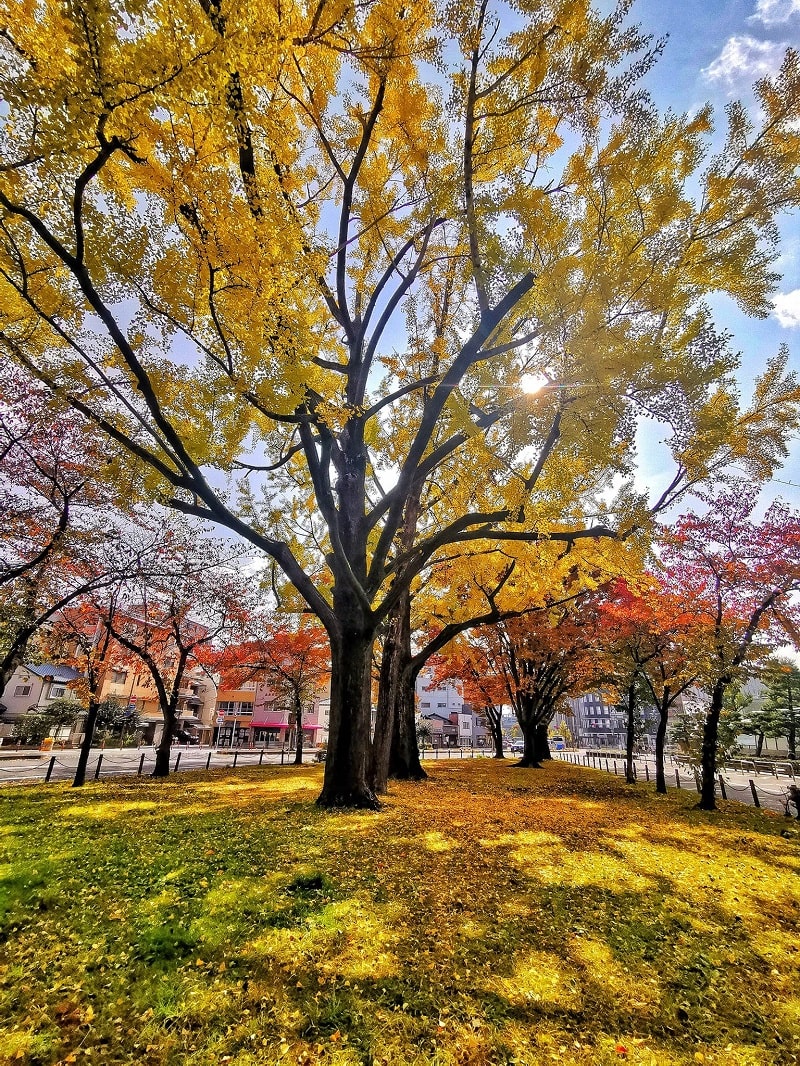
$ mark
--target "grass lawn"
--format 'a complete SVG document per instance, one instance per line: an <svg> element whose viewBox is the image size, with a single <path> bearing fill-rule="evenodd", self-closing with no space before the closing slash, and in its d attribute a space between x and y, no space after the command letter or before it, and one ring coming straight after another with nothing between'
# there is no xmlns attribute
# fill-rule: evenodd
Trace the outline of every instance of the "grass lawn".
<svg viewBox="0 0 800 1066"><path fill-rule="evenodd" d="M0 874L0 1063L271 1064L507 1064L714 1063L768 1066L800 1062L800 853L797 822L728 803L714 816L693 810L694 794L657 798L649 785L628 788L615 778L559 763L535 772L484 760L435 765L425 785L396 785L380 813L328 813L315 808L322 767L257 769L181 775L160 784L147 779L93 783L78 791L61 785L0 790L3 852Z"/></svg>

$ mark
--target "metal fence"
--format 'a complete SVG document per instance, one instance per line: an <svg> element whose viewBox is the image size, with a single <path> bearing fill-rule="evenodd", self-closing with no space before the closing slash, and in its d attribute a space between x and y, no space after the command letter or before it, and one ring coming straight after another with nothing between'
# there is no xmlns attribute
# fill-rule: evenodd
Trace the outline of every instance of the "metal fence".
<svg viewBox="0 0 800 1066"><path fill-rule="evenodd" d="M721 797L791 815L791 807L795 802L791 790L795 780L795 770L792 764L780 762L762 770L754 769L748 774L747 770L726 766L717 774L717 786ZM605 771L620 776L625 776L625 763L623 759L592 752L553 752L554 758L577 765ZM672 757L668 757L669 768L665 767L666 777L668 786L700 792L701 782L698 770L690 765ZM633 767L634 779L655 780L655 760L640 756L634 760ZM763 781L764 776L775 781L777 788L766 788ZM791 781L784 787L780 787L780 774ZM800 809L797 813L800 819Z"/></svg>
<svg viewBox="0 0 800 1066"><path fill-rule="evenodd" d="M295 750L241 749L201 749L188 746L171 752L170 771L208 770L218 768L233 768L237 766L288 765L294 761ZM70 780L74 777L78 755L77 749L69 749L58 753L10 754L0 759L0 783ZM86 772L86 780L125 775L141 776L151 774L155 766L155 748L129 749L92 750ZM304 754L304 762L317 762L317 750L313 749Z"/></svg>
<svg viewBox="0 0 800 1066"><path fill-rule="evenodd" d="M794 801L790 791L795 779L795 768L789 763L775 763L769 771L756 769L748 774L746 769L726 767L718 774L717 783L721 797L788 814ZM189 746L172 752L170 772L232 768L239 766L286 765L294 762L295 750L197 748ZM0 762L0 783L61 781L73 779L78 755L77 749L55 753L5 753ZM155 749L129 749L93 750L86 773L86 780L125 775L141 776L151 774L155 766ZM623 776L625 772L624 759L594 752L554 751L554 759ZM423 760L456 760L494 757L493 748L442 747L422 750L420 754ZM668 757L667 783L672 787L700 792L700 780L697 771L679 760ZM655 760L640 756L634 760L633 769L635 779L655 780ZM304 753L304 763L316 762L320 756L316 748ZM764 778L774 779L777 788L767 788L764 783ZM792 782L785 787L780 787L780 775Z"/></svg>

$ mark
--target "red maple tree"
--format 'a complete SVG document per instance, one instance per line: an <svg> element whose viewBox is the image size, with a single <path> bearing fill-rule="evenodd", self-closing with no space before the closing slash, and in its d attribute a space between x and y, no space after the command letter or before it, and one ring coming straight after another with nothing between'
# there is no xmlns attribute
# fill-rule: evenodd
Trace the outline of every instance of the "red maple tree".
<svg viewBox="0 0 800 1066"><path fill-rule="evenodd" d="M692 608L706 652L699 664L699 678L710 699L705 721L701 761L702 770L701 809L715 809L715 770L718 728L725 695L730 685L745 673L748 662L764 654L800 627L800 604L792 594L800 590L800 515L778 500L769 507L761 521L752 519L757 500L757 489L749 483L734 482L703 498L709 508L705 514L686 513L664 535L662 555L668 590Z"/></svg>

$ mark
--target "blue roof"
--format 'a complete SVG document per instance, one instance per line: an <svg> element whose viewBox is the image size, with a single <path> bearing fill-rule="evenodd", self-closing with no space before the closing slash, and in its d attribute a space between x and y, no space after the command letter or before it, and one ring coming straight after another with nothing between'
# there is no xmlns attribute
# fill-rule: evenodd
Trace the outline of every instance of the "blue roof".
<svg viewBox="0 0 800 1066"><path fill-rule="evenodd" d="M46 664L34 665L26 664L24 668L25 670L42 678L51 678L55 681L71 681L83 676L80 672L66 666L50 664Z"/></svg>

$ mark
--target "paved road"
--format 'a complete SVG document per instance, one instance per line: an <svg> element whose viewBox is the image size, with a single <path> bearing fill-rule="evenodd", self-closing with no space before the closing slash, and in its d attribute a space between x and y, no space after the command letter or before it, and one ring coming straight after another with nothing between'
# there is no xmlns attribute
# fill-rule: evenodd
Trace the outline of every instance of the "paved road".
<svg viewBox="0 0 800 1066"><path fill-rule="evenodd" d="M794 778L781 772L779 763L779 776L765 771L743 771L732 768L723 768L722 777L727 799L755 805L754 789L761 807L785 813L789 785L794 784ZM575 751L553 752L554 758L586 766L586 759L588 754L590 768L611 772L624 777L624 762L620 759L607 758L596 753L579 750ZM669 759L666 769L668 787L678 787L692 791L699 791L693 771L684 764L678 764ZM655 780L655 759L639 756L635 761L637 778ZM716 795L721 796L721 790L718 782Z"/></svg>
<svg viewBox="0 0 800 1066"><path fill-rule="evenodd" d="M176 747L172 750L171 769L179 771L229 767L233 765L283 764L293 762L295 752L263 751L256 749L221 749L194 746L190 747ZM50 781L72 779L78 758L78 749L67 749L61 751L45 752L20 757L7 753L0 754L0 783L44 780L52 762ZM89 761L87 777L93 778L98 771L101 777L139 773L146 775L151 774L155 764L155 751L153 747L140 748L107 748L101 751L93 748ZM316 751L304 753L304 762L316 762Z"/></svg>
<svg viewBox="0 0 800 1066"><path fill-rule="evenodd" d="M288 764L294 761L294 752L266 751L255 749L223 749L181 746L173 748L171 770L185 771L240 766ZM29 781L44 781L49 773L51 781L72 779L78 757L77 748L49 753L17 756L10 752L0 752L0 784ZM727 798L754 805L753 788L762 807L785 813L788 788L794 779L763 772L726 769L722 774ZM155 765L155 750L151 747L92 750L86 777L140 774L150 775ZM623 761L580 750L553 752L553 758L585 766L588 754L590 768L617 773L619 777L624 774ZM445 760L491 757L492 751L453 748L423 751L423 758ZM690 768L672 763L667 768L668 786L697 791L696 781ZM637 757L636 764L638 779L655 779L654 758ZM304 752L304 762L316 762L316 751Z"/></svg>

